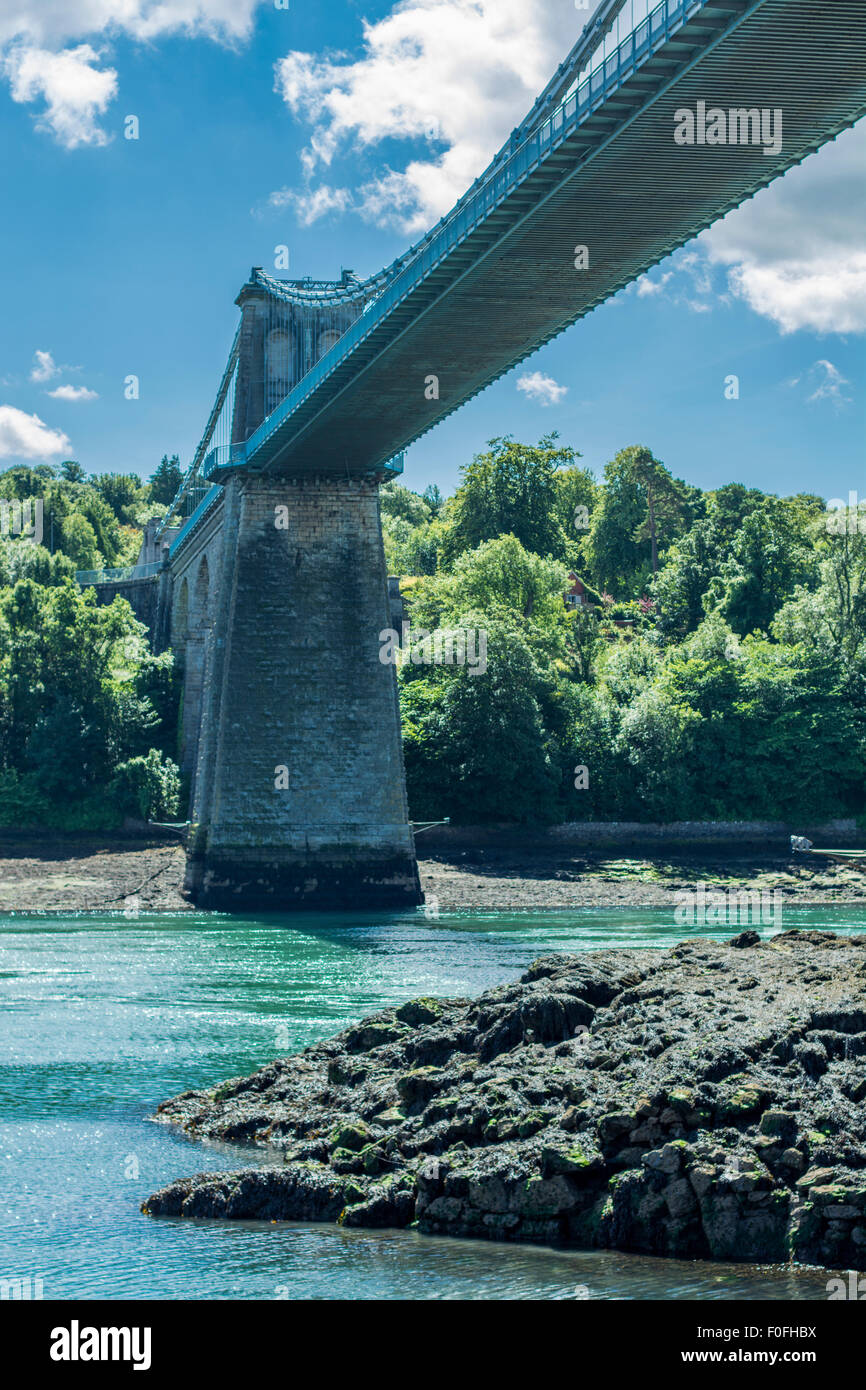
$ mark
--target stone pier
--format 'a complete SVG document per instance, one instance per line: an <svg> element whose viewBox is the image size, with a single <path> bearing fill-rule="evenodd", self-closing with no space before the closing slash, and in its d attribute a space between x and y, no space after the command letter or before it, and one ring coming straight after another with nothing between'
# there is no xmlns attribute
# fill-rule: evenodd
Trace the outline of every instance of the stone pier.
<svg viewBox="0 0 866 1390"><path fill-rule="evenodd" d="M379 661L380 632L390 625L377 481L331 475L296 477L237 474L226 485L217 574L211 573L210 626L185 887L198 904L210 908L353 908L412 905L422 901L412 833L408 820L395 668Z"/></svg>

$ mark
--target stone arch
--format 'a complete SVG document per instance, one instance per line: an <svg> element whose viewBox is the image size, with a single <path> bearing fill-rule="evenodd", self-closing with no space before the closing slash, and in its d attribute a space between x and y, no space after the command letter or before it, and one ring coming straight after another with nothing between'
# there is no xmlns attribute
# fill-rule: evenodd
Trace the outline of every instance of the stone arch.
<svg viewBox="0 0 866 1390"><path fill-rule="evenodd" d="M186 641L189 629L189 586L186 576L181 582L175 604L172 622L172 629L173 639L178 642Z"/></svg>
<svg viewBox="0 0 866 1390"><path fill-rule="evenodd" d="M317 346L318 352L318 358L321 359L340 339L343 335L342 331L331 329L326 329L319 334Z"/></svg>
<svg viewBox="0 0 866 1390"><path fill-rule="evenodd" d="M207 554L201 558L196 575L194 594L194 612L196 625L204 625L208 620L210 580Z"/></svg>
<svg viewBox="0 0 866 1390"><path fill-rule="evenodd" d="M273 327L266 335L267 410L272 409L288 392L295 379L296 371L294 338L288 326Z"/></svg>

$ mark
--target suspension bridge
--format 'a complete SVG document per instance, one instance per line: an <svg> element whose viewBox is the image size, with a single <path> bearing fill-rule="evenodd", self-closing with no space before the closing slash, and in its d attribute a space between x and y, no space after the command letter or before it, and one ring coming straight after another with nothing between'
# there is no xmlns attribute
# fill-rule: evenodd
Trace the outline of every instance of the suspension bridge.
<svg viewBox="0 0 866 1390"><path fill-rule="evenodd" d="M148 541L141 562L154 565L163 554L161 610L184 671L183 745L193 782L187 888L205 906L365 906L418 902L419 884L406 803L394 667L379 662L379 631L391 625L378 508L378 485L401 471L404 450L474 395L856 121L866 112L866 0L602 0L548 85L483 173L433 229L387 268L365 280L346 270L337 281L283 280L255 267L238 297L239 324L206 426L176 498Z"/></svg>

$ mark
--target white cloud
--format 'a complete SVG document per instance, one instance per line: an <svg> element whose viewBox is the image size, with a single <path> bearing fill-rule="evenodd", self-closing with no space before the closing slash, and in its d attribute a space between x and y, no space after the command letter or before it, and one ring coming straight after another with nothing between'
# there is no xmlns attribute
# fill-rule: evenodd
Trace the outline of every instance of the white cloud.
<svg viewBox="0 0 866 1390"><path fill-rule="evenodd" d="M667 271L657 280L651 280L648 275L642 276L636 283L637 293L639 297L644 297L657 295L662 293L667 285L673 277L673 271Z"/></svg>
<svg viewBox="0 0 866 1390"><path fill-rule="evenodd" d="M64 384L47 393L51 398L69 402L91 401L99 398L97 392L84 386L76 386L69 384Z"/></svg>
<svg viewBox="0 0 866 1390"><path fill-rule="evenodd" d="M36 350L34 357L34 365L30 374L31 381L39 383L49 381L61 371L55 363L51 352L46 350Z"/></svg>
<svg viewBox="0 0 866 1390"><path fill-rule="evenodd" d="M45 102L36 124L49 132L66 148L107 143L108 137L99 122L118 90L117 71L104 65L104 52L78 40L123 35L147 41L169 34L203 35L212 39L233 42L249 35L255 10L264 0L0 0L0 70L9 79L12 98L19 103Z"/></svg>
<svg viewBox="0 0 866 1390"><path fill-rule="evenodd" d="M810 403L821 401L829 401L833 404L839 406L849 403L852 398L845 390L851 383L832 362L826 359L819 359L801 376L794 378L787 384L793 388L803 385L807 391L806 400Z"/></svg>
<svg viewBox="0 0 866 1390"><path fill-rule="evenodd" d="M711 264L726 268L730 291L758 313L774 321L785 334L804 329L825 333L866 332L866 249L862 238L866 217L866 123L862 123L814 155L703 234L699 241Z"/></svg>
<svg viewBox="0 0 866 1390"><path fill-rule="evenodd" d="M312 132L302 160L308 180L331 163L341 148L352 145L366 150L395 139L428 140L430 155L413 158L403 170L386 169L356 189L353 204L367 220L417 234L444 214L479 174L536 97L575 40L581 23L571 7L554 0L401 0L387 16L374 23L364 23L362 56L334 54L325 57L293 50L276 67L276 88L294 115L308 122Z"/></svg>
<svg viewBox="0 0 866 1390"><path fill-rule="evenodd" d="M62 146L72 149L80 145L104 145L108 138L97 122L117 93L117 73L112 69L101 70L95 66L101 57L88 43L59 53L40 48L14 44L3 58L3 69L9 78L12 99L18 103L31 103L42 98L46 107L37 120L38 128L51 132Z"/></svg>
<svg viewBox="0 0 866 1390"><path fill-rule="evenodd" d="M524 375L517 380L517 388L530 399L538 402L545 407L558 403L567 392L567 387L557 383L554 379L539 372L535 372Z"/></svg>
<svg viewBox="0 0 866 1390"><path fill-rule="evenodd" d="M291 190L287 188L273 192L267 200L269 205L275 208L294 207L300 225L308 226L331 212L345 212L353 202L350 191L344 188L333 188L327 185L320 185L314 189Z"/></svg>
<svg viewBox="0 0 866 1390"><path fill-rule="evenodd" d="M152 39L171 33L201 34L220 39L238 39L248 35L254 13L263 0L3 0L0 4L0 42L24 37L38 44L54 46L89 35L107 33L124 33L137 39Z"/></svg>
<svg viewBox="0 0 866 1390"><path fill-rule="evenodd" d="M50 429L36 414L30 415L12 406L0 406L0 458L15 457L26 459L48 458L69 452L71 446L68 438L62 431Z"/></svg>

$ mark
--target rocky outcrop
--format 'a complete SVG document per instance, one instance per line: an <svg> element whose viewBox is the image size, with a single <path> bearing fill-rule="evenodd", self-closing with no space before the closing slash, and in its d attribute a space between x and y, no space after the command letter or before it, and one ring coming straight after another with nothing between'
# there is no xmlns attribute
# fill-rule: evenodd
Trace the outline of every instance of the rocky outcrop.
<svg viewBox="0 0 866 1390"><path fill-rule="evenodd" d="M418 999L374 1015L332 1039L207 1092L187 1092L160 1106L157 1117L197 1136L275 1146L283 1151L283 1165L180 1179L149 1198L142 1209L153 1215L335 1221L354 1226L407 1226L433 1233L602 1247L674 1256L771 1262L789 1260L866 1269L866 937L804 931L785 933L764 944L750 931L723 945L693 938L669 950L612 951L541 958L517 981L469 999Z"/></svg>

